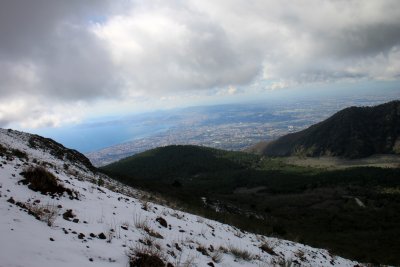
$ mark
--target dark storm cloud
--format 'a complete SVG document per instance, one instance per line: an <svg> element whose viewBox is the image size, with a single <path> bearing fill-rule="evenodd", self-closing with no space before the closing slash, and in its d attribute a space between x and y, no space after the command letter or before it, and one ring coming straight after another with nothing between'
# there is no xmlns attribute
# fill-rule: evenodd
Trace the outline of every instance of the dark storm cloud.
<svg viewBox="0 0 400 267"><path fill-rule="evenodd" d="M0 15L0 35L2 39L0 50L0 54L4 58L10 57L14 59L33 55L38 50L42 47L47 46L48 42L58 34L57 31L62 31L63 24L88 22L87 17L91 15L95 16L106 10L105 1L98 1L94 2L74 0L70 1L34 0L36 1L20 0L5 0L1 2Z"/></svg>
<svg viewBox="0 0 400 267"><path fill-rule="evenodd" d="M3 81L0 91L3 95L18 93L25 93L65 99L84 99L103 95L113 85L113 75L109 53L88 28L91 18L94 18L106 10L106 4L101 1L96 1L94 6L88 1L52 1L48 0L28 1L15 0L2 2L0 10L0 34L1 38L0 55L0 69L4 70L0 75ZM30 74L32 79L28 79Z"/></svg>

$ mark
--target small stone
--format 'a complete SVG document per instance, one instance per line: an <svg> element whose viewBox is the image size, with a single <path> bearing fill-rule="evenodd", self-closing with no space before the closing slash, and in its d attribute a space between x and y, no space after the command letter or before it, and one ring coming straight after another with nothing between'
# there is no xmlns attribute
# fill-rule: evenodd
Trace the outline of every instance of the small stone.
<svg viewBox="0 0 400 267"><path fill-rule="evenodd" d="M50 241L56 241L52 238L50 238Z"/></svg>
<svg viewBox="0 0 400 267"><path fill-rule="evenodd" d="M167 221L163 218L162 217L158 217L157 219L156 217L156 221L162 226L166 228L168 227L168 225Z"/></svg>
<svg viewBox="0 0 400 267"><path fill-rule="evenodd" d="M73 214L72 209L68 209L63 215L63 218L68 221L70 221L70 219L74 218L76 215Z"/></svg>
<svg viewBox="0 0 400 267"><path fill-rule="evenodd" d="M98 236L99 239L106 239L106 235L104 233L100 233Z"/></svg>
<svg viewBox="0 0 400 267"><path fill-rule="evenodd" d="M175 247L178 251L182 251L182 250L178 243L175 243Z"/></svg>
<svg viewBox="0 0 400 267"><path fill-rule="evenodd" d="M12 204L15 204L15 199L14 201L13 197L11 197L6 201Z"/></svg>

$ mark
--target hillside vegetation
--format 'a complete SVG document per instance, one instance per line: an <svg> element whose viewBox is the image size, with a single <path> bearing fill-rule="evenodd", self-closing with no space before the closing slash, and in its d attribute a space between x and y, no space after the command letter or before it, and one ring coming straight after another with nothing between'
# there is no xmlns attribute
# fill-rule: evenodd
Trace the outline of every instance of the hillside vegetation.
<svg viewBox="0 0 400 267"><path fill-rule="evenodd" d="M369 156L375 154L400 154L400 101L393 101L385 104L372 107L350 107L340 111L329 118L302 131L286 135L274 141L267 143L263 142L254 146L250 151L269 156L307 156L311 157L328 156L338 156L346 158L360 158Z"/></svg>
<svg viewBox="0 0 400 267"><path fill-rule="evenodd" d="M400 235L400 213L400 170L365 167L340 170L327 170L289 165L279 158L273 159L241 152L233 152L193 146L170 146L151 150L106 166L102 170L124 183L154 192L161 195L176 205L192 212L225 222L253 232L279 236L317 246L327 248L334 253L361 261L400 265Z"/></svg>

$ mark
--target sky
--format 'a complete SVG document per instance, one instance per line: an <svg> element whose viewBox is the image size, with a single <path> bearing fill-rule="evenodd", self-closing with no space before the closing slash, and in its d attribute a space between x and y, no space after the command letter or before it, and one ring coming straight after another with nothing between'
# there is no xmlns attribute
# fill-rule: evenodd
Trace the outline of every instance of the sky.
<svg viewBox="0 0 400 267"><path fill-rule="evenodd" d="M332 93L341 88L355 88L360 95L366 90L384 95L387 87L396 90L400 84L400 0L298 0L217 0L108 0L85 1L81 0L60 1L48 0L1 0L0 8L0 126L22 129L58 128L81 123L89 119L143 112L160 109L278 97L283 98L299 94L313 93L314 88Z"/></svg>

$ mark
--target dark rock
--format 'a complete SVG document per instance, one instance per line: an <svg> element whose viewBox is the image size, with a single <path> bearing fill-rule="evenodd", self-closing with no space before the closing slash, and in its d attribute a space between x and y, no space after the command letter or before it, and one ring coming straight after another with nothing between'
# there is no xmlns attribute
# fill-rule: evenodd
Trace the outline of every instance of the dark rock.
<svg viewBox="0 0 400 267"><path fill-rule="evenodd" d="M100 233L98 236L99 239L106 239L106 235L104 233Z"/></svg>
<svg viewBox="0 0 400 267"><path fill-rule="evenodd" d="M74 218L76 215L73 214L72 209L68 209L63 215L63 218L68 221L70 221L70 219Z"/></svg>
<svg viewBox="0 0 400 267"><path fill-rule="evenodd" d="M182 251L182 250L178 243L175 243L175 247L178 251Z"/></svg>
<svg viewBox="0 0 400 267"><path fill-rule="evenodd" d="M197 251L201 253L201 254L205 256L209 256L208 252L207 251L204 247L200 246L196 248Z"/></svg>
<svg viewBox="0 0 400 267"><path fill-rule="evenodd" d="M166 228L168 227L168 225L167 221L163 218L162 217L158 217L157 219L156 217L156 221L162 226Z"/></svg>

